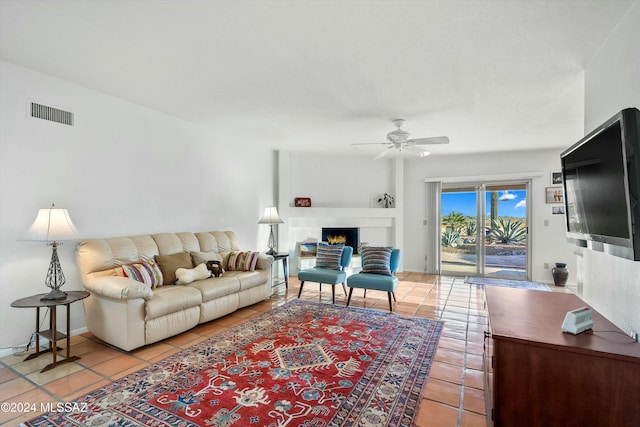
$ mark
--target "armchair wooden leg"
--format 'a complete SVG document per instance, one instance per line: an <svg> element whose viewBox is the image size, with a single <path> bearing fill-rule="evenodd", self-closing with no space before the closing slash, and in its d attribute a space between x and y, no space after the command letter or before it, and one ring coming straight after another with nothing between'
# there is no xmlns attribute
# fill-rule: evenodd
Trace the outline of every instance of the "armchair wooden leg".
<svg viewBox="0 0 640 427"><path fill-rule="evenodd" d="M342 285L345 295L347 295L347 290L344 282L342 282Z"/></svg>
<svg viewBox="0 0 640 427"><path fill-rule="evenodd" d="M346 306L349 306L353 291L353 288L350 288L348 295L347 303Z"/></svg>
<svg viewBox="0 0 640 427"><path fill-rule="evenodd" d="M393 296L393 300L397 302L396 295L395 297L395 292L391 292L392 296Z"/></svg>
<svg viewBox="0 0 640 427"><path fill-rule="evenodd" d="M298 298L300 298L302 291L304 283L304 281L301 281L298 295Z"/></svg>
<svg viewBox="0 0 640 427"><path fill-rule="evenodd" d="M335 284L332 284L332 304L335 304Z"/></svg>
<svg viewBox="0 0 640 427"><path fill-rule="evenodd" d="M392 299L392 292L388 292L388 296L389 306L390 312L393 312ZM394 298L395 300L395 297Z"/></svg>
<svg viewBox="0 0 640 427"><path fill-rule="evenodd" d="M367 290L365 288L364 290L364 297L366 300L366 294Z"/></svg>

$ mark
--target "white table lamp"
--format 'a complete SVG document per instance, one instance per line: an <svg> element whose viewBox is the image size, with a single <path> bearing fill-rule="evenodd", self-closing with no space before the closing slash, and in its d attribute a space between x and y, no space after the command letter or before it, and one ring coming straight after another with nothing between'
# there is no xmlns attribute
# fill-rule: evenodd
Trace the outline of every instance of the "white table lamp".
<svg viewBox="0 0 640 427"><path fill-rule="evenodd" d="M52 208L40 209L35 220L22 239L22 240L47 242L47 244L52 246L52 255L45 282L45 285L51 288L51 292L40 299L45 300L56 300L66 298L66 293L60 290L65 281L65 277L62 270L57 253L57 246L65 240L75 240L80 238L80 234L72 222L66 209L56 208L52 205Z"/></svg>
<svg viewBox="0 0 640 427"><path fill-rule="evenodd" d="M271 206L266 208L265 209L263 215L259 220L258 224L268 224L270 227L270 232L268 242L269 251L265 252L270 255L274 255L278 252L274 249L277 245L273 230L273 225L283 223L283 220L279 216L276 207Z"/></svg>

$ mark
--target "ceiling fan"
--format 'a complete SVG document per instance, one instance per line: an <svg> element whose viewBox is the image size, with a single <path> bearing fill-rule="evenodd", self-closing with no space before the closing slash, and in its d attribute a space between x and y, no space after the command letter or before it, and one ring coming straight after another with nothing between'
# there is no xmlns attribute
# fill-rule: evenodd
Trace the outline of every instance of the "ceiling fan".
<svg viewBox="0 0 640 427"><path fill-rule="evenodd" d="M355 148L362 145L384 145L388 146L373 159L379 160L394 150L401 152L407 151L420 157L426 157L431 153L420 146L435 144L449 144L449 138L445 136L410 139L411 134L401 128L405 121L404 119L396 119L391 122L398 128L386 134L388 142L374 143L352 143L351 146Z"/></svg>

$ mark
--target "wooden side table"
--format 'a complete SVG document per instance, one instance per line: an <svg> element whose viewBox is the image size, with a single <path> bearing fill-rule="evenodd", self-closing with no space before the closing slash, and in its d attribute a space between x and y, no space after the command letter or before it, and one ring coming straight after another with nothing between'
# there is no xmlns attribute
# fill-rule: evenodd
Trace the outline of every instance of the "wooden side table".
<svg viewBox="0 0 640 427"><path fill-rule="evenodd" d="M287 252L280 252L273 255L275 261L281 260L283 265L284 278L284 282L287 289L288 289L288 275L289 277L288 268L288 261L289 253ZM283 282L279 282L276 286L282 283Z"/></svg>
<svg viewBox="0 0 640 427"><path fill-rule="evenodd" d="M35 295L17 300L11 303L11 307L20 308L36 308L36 352L26 357L25 361L35 358L42 354L52 352L53 362L43 368L40 372L45 372L61 364L79 360L79 356L70 356L70 341L67 339L65 360L57 361L58 351L64 349L57 347L57 342L67 338L70 333L70 304L88 297L90 293L86 291L67 291L67 298L56 300L43 300L39 299L46 294ZM62 306L66 306L66 334L56 330L57 313L56 312L57 306ZM50 308L49 325L49 329L44 331L40 331L40 308ZM39 336L49 340L49 345L47 349L40 350Z"/></svg>

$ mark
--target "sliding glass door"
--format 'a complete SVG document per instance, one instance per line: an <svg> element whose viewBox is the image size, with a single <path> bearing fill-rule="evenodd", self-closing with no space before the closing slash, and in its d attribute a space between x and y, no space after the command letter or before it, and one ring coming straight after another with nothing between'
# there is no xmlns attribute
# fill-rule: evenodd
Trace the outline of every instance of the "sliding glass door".
<svg viewBox="0 0 640 427"><path fill-rule="evenodd" d="M527 182L511 182L507 183L475 183L467 185L455 184L443 185L441 193L441 215L440 270L442 274L469 275L526 279L528 275L528 247Z"/></svg>
<svg viewBox="0 0 640 427"><path fill-rule="evenodd" d="M479 234L477 229L479 208L481 200L478 196L478 191L476 187L460 187L448 188L443 186L441 197L441 252L440 256L441 264L440 271L444 273L467 274L476 275L479 269L480 263L481 246L478 242Z"/></svg>

